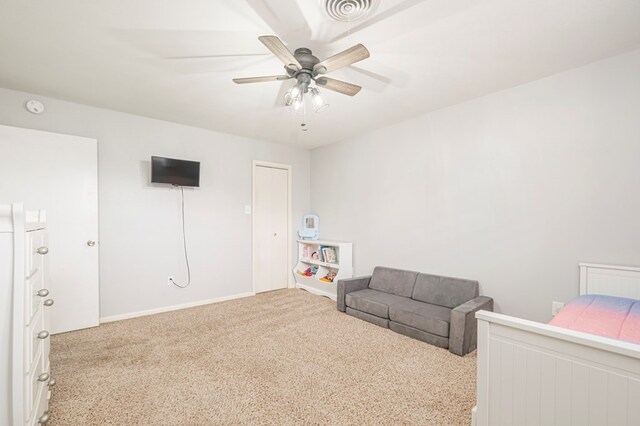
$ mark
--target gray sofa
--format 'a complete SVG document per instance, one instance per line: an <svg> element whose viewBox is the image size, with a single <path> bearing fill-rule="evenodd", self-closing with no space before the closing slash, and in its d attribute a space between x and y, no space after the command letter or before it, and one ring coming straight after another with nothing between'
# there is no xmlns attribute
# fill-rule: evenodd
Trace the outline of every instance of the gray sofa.
<svg viewBox="0 0 640 426"><path fill-rule="evenodd" d="M448 348L450 352L461 356L475 350L477 342L477 323L474 314L479 310L493 310L493 298L479 296L479 286L477 281L438 276L384 267L376 267L371 276L339 280L337 286L337 309L358 318L443 348Z"/></svg>

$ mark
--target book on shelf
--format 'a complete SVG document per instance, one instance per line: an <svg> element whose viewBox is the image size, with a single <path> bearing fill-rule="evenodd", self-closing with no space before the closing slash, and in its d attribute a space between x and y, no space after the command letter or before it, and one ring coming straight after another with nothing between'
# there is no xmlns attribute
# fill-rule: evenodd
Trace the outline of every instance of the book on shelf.
<svg viewBox="0 0 640 426"><path fill-rule="evenodd" d="M326 246L321 248L322 256L324 260L322 260L326 263L330 263L337 264L338 262L336 249L333 247L326 247Z"/></svg>

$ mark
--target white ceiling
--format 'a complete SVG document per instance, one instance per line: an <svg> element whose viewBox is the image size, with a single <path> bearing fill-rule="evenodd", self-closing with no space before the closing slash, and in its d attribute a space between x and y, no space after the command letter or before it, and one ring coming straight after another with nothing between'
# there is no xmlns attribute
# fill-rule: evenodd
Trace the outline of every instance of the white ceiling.
<svg viewBox="0 0 640 426"><path fill-rule="evenodd" d="M331 21L322 10L322 0L189 0L174 1L142 0L0 0L0 86L220 131L311 148L333 142L423 113L640 47L640 0L383 0L375 13L363 21L348 24ZM308 132L300 131L301 118L282 106L283 93L293 80L237 86L231 78L280 74L283 66L256 38L264 34L276 34L292 49L309 46L320 60L359 42L371 51L371 58L329 75L364 87L354 98L323 90L331 107L321 114L307 113ZM233 54L252 54L248 56L214 57Z"/></svg>

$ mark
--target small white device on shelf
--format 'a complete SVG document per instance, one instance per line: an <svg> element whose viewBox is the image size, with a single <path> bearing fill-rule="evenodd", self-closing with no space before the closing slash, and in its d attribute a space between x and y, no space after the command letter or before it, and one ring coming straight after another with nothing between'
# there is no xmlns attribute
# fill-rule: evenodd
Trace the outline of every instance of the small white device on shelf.
<svg viewBox="0 0 640 426"><path fill-rule="evenodd" d="M352 254L352 243L332 241L308 240L298 240L298 261L293 271L296 283L296 288L304 289L312 293L328 297L335 301L337 297L337 280L353 277Z"/></svg>
<svg viewBox="0 0 640 426"><path fill-rule="evenodd" d="M303 216L302 224L302 228L299 232L299 237L303 240L318 240L319 236L319 217L316 215L311 214Z"/></svg>

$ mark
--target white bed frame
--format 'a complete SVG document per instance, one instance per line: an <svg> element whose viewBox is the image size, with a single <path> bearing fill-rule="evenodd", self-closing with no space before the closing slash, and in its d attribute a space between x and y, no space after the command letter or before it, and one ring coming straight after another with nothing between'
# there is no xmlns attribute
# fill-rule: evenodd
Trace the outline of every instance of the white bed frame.
<svg viewBox="0 0 640 426"><path fill-rule="evenodd" d="M520 425L627 425L640 425L640 345L620 341L481 310L476 316L478 321L477 402L472 414L472 424L477 426ZM580 263L580 294L603 294L640 299L640 268Z"/></svg>

